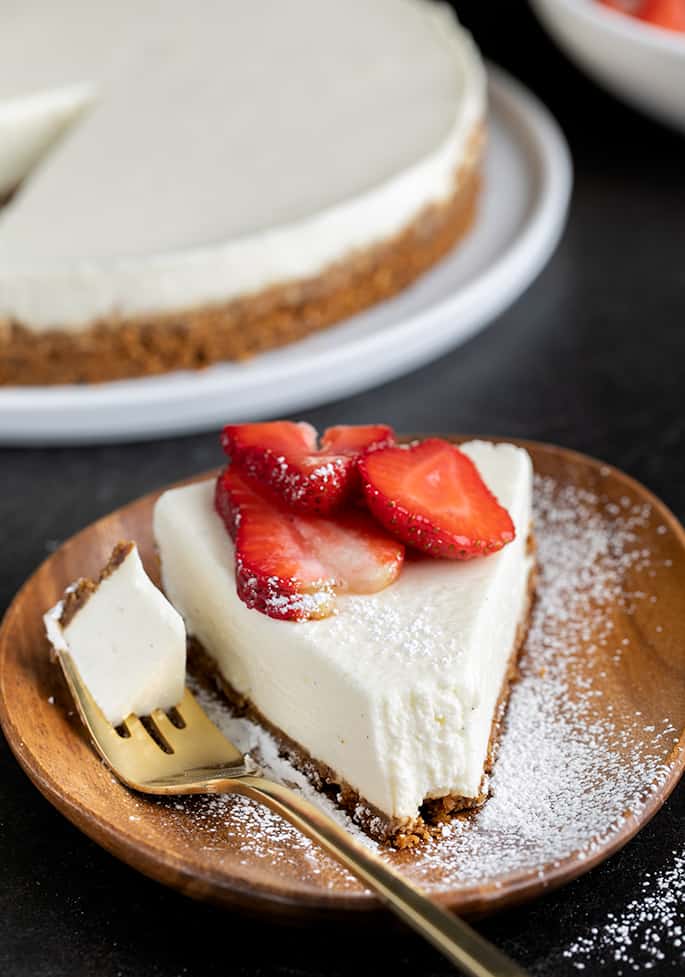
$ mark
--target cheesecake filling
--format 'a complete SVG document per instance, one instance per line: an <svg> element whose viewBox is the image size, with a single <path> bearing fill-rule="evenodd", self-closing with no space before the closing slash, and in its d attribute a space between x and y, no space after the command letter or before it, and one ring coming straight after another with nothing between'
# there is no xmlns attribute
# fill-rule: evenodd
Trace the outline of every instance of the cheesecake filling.
<svg viewBox="0 0 685 977"><path fill-rule="evenodd" d="M155 505L154 532L160 555L165 593L184 617L187 629L215 663L222 678L270 723L359 794L360 798L391 821L412 823L425 799L452 796L479 799L493 721L530 602L529 581L534 563L527 546L531 517L532 469L528 453L512 445L471 442L461 448L476 464L486 484L509 511L516 527L516 539L495 555L462 563L419 557L408 560L398 581L378 594L341 596L337 615L323 620L300 622L277 621L247 608L237 596L233 566L233 545L213 507L213 482L209 481L165 492Z"/></svg>
<svg viewBox="0 0 685 977"><path fill-rule="evenodd" d="M71 586L63 599L44 615L44 622L48 639L56 651L69 653L89 691L109 722L118 726L129 714L147 715L157 708L166 710L178 704L182 699L185 683L186 637L182 618L147 575L135 544L125 543L117 546L97 582L83 579Z"/></svg>

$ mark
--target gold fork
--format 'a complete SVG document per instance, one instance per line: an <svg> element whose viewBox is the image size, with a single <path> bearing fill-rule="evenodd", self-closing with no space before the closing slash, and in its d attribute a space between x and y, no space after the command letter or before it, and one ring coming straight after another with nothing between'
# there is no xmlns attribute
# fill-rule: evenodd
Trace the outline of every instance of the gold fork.
<svg viewBox="0 0 685 977"><path fill-rule="evenodd" d="M175 723L161 710L156 710L143 722L133 714L126 719L120 733L105 718L83 682L69 653L59 652L58 657L68 685L96 749L114 773L127 786L139 792L156 795L176 795L200 793L234 793L244 795L268 806L321 846L368 886L385 904L467 974L476 977L526 977L523 970L459 918L448 913L356 841L332 819L291 789L263 777L252 757L241 754L208 717L187 688L175 714Z"/></svg>

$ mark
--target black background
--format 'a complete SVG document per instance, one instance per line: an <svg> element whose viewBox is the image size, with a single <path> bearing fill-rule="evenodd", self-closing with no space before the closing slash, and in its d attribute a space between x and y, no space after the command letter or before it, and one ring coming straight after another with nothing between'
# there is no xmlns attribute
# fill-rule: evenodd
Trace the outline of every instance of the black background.
<svg viewBox="0 0 685 977"><path fill-rule="evenodd" d="M683 518L685 510L684 394L685 314L685 140L621 106L578 73L545 37L524 3L457 4L485 54L523 80L547 103L565 130L573 152L576 180L569 224L557 254L526 294L485 332L432 365L371 392L301 415L316 425L386 420L398 429L490 433L552 441L602 457L642 480ZM2 743L0 747L0 971L11 976L71 975L201 977L212 972L240 975L443 975L452 971L429 947L379 917L371 933L338 924L285 928L220 912L185 899L135 874L79 834L39 796ZM0 608L6 606L23 580L57 543L97 517L155 487L220 463L216 431L205 435L150 444L65 449L0 451ZM666 807L625 850L581 880L529 906L481 923L484 932L537 975L578 974L562 949L638 897L644 876L668 866L672 851L682 851L685 792L678 788ZM683 952L668 944L652 975L684 972ZM619 974L621 967L604 956L584 958L586 974Z"/></svg>

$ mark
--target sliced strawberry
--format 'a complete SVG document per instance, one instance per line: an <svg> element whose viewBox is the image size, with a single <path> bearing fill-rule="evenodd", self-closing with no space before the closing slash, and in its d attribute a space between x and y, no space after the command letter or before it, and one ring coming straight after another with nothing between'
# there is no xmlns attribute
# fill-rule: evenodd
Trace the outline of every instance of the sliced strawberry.
<svg viewBox="0 0 685 977"><path fill-rule="evenodd" d="M272 617L284 620L301 620L326 617L334 612L336 592L371 593L387 587L400 574L405 548L386 533L365 513L353 512L331 519L296 514L258 489L238 471L231 467L218 476L214 504L236 544L236 583L239 596L246 605Z"/></svg>
<svg viewBox="0 0 685 977"><path fill-rule="evenodd" d="M223 430L222 444L232 463L260 485L274 492L292 509L299 512L326 515L341 507L358 487L356 461L361 452L379 444L389 444L393 437L391 429L384 426L342 427L329 429L323 436L321 451L317 447L316 429L305 423L280 421L260 424L230 425Z"/></svg>
<svg viewBox="0 0 685 977"><path fill-rule="evenodd" d="M333 612L336 580L306 547L287 514L259 494L250 483L231 468L220 475L216 485L215 506L236 544L236 586L241 600L248 606L271 616L284 619L302 619L327 616Z"/></svg>
<svg viewBox="0 0 685 977"><path fill-rule="evenodd" d="M392 428L386 425L363 425L361 426L337 426L326 429L321 438L321 444L322 450L348 456L353 462L349 475L348 489L345 496L346 501L363 505L363 495L360 476L356 462L364 453L395 444L395 434Z"/></svg>
<svg viewBox="0 0 685 977"><path fill-rule="evenodd" d="M356 455L395 443L395 435L393 429L386 425L344 425L327 428L321 438L321 448L325 451Z"/></svg>
<svg viewBox="0 0 685 977"><path fill-rule="evenodd" d="M514 539L515 531L511 518L484 483L474 463L454 445L440 439L429 439L410 446L388 447L368 454L360 459L359 466L365 497L370 511L381 524L401 540L434 557L463 560L495 552Z"/></svg>

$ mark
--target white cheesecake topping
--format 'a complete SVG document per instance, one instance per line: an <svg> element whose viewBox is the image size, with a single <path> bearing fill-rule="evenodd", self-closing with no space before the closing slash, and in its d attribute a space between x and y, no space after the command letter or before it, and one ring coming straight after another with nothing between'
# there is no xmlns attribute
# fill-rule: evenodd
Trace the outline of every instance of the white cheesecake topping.
<svg viewBox="0 0 685 977"><path fill-rule="evenodd" d="M388 816L414 819L424 798L456 793L471 797L479 794L494 712L527 602L531 559L526 549L531 517L532 471L528 453L511 445L471 442L462 448L476 464L487 485L510 512L516 528L517 538L496 555L463 563L422 558L406 562L399 580L378 594L340 597L337 616L303 623L277 621L247 608L236 595L232 544L213 506L213 483L205 482L165 493L155 506L154 533L160 551L164 590L185 619L188 632L199 639L229 683L255 705L266 718L348 782L361 796Z"/></svg>
<svg viewBox="0 0 685 977"><path fill-rule="evenodd" d="M0 217L0 314L37 331L57 327L76 331L100 317L162 311L221 302L280 283L316 275L332 263L401 231L430 203L446 199L453 190L456 171L474 154L473 137L485 113L485 75L477 49L447 7L425 0L305 0L210 3L198 9L182 0L130 0L109 6L104 30L101 6L70 0L59 4L62 30L53 29L53 6L45 0L24 0L0 33L0 55L10 86L0 84L0 184L9 184L48 145L64 122L64 105L49 116L45 96L32 117L29 95L85 81L97 87L96 101L36 170ZM32 51L30 62L42 66L34 84L15 52L21 42Z"/></svg>
<svg viewBox="0 0 685 977"><path fill-rule="evenodd" d="M108 574L63 627L61 621L65 604L62 600L44 615L47 637L55 649L70 654L91 694L107 719L116 726L130 714L147 715L156 708L169 709L181 700L185 683L186 638L183 620L146 574L136 547L132 546L121 563Z"/></svg>

